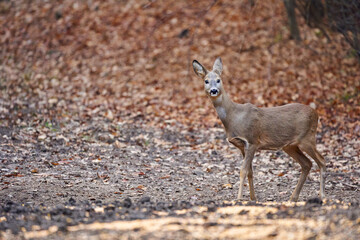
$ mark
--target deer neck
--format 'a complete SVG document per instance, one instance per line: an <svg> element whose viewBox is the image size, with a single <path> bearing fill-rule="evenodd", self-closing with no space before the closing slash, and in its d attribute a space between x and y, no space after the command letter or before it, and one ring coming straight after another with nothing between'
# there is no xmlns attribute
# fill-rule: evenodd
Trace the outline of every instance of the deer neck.
<svg viewBox="0 0 360 240"><path fill-rule="evenodd" d="M231 112L233 107L233 103L230 98L228 94L224 91L222 91L222 94L218 97L215 99L211 99L213 104L220 119L225 127L226 129L227 127L227 121L228 117Z"/></svg>

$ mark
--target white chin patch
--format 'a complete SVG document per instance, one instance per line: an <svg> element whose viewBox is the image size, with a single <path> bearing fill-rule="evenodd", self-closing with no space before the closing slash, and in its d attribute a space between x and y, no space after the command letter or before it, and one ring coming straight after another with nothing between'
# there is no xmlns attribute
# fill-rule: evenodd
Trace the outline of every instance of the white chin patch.
<svg viewBox="0 0 360 240"><path fill-rule="evenodd" d="M218 96L218 93L210 93L211 98L212 97L214 97Z"/></svg>

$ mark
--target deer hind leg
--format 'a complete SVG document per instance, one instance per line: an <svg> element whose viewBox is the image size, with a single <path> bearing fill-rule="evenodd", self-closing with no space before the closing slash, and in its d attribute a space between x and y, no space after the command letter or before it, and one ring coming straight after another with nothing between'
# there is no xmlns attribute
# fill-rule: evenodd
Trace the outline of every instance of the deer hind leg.
<svg viewBox="0 0 360 240"><path fill-rule="evenodd" d="M250 191L250 199L254 201L256 201L255 190L254 191L253 175L253 168L252 163L251 161L250 166L248 174L249 189Z"/></svg>
<svg viewBox="0 0 360 240"><path fill-rule="evenodd" d="M290 201L294 201L295 203L298 199L300 193L306 179L312 166L312 164L310 160L302 153L298 146L288 146L283 148L283 150L301 165L302 171L301 169L301 174L295 189L291 196Z"/></svg>
<svg viewBox="0 0 360 240"><path fill-rule="evenodd" d="M324 158L323 157L316 149L315 143L313 144L308 144L300 145L301 149L305 152L312 158L314 159L314 160L317 164L320 170L320 198L324 199L325 197L325 182L324 184L325 179L326 163Z"/></svg>

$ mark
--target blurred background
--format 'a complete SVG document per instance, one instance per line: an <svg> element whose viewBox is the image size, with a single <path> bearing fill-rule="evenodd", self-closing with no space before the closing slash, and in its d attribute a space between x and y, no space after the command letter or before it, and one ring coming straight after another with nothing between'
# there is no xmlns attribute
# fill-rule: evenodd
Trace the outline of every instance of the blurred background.
<svg viewBox="0 0 360 240"><path fill-rule="evenodd" d="M171 124L190 131L195 129L220 126L220 121L203 91L203 82L194 75L191 65L192 60L196 59L210 69L216 57L221 56L224 64L223 79L227 90L235 101L242 103L249 102L261 107L297 102L314 105L321 116L320 139L333 144L360 136L359 116L360 112L359 101L360 80L359 49L360 5L358 1L314 0L257 1L253 0L231 1L158 1L138 0L134 1L116 0L101 1L91 0L64 0L60 1L26 0L2 0L0 6L0 124L8 127L33 125L51 122L55 125L74 118L86 121L100 116L110 121L142 124L161 128Z"/></svg>

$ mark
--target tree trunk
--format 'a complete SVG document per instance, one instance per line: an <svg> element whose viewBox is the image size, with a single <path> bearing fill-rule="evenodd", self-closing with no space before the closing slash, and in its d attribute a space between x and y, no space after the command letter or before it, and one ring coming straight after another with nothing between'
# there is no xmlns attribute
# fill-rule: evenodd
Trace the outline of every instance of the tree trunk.
<svg viewBox="0 0 360 240"><path fill-rule="evenodd" d="M287 12L289 23L291 38L296 40L298 43L301 39L297 23L295 13L295 0L283 0Z"/></svg>

